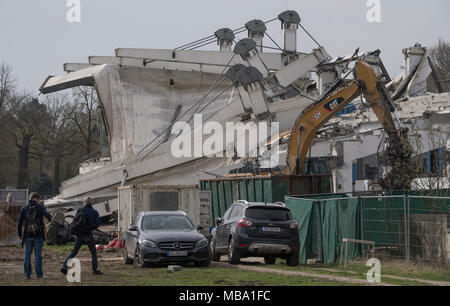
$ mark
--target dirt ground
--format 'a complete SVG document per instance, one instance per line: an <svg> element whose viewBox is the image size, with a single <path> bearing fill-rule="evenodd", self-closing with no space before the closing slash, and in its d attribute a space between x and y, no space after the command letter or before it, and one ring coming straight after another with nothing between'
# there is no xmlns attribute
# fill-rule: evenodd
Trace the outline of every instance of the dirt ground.
<svg viewBox="0 0 450 306"><path fill-rule="evenodd" d="M47 285L59 285L62 281L66 282L66 278L59 270L62 264L70 251L68 252L49 250L44 246L43 254L43 264L44 280L37 280L34 269L34 252L32 255L32 280L25 280L23 276L23 267L24 249L16 247L0 247L0 285L41 285L43 281ZM121 252L118 250L114 252L98 252L99 265L99 269L114 269L115 266L123 266L121 258ZM84 273L85 277L94 278L94 275L91 275L91 258L90 253L84 246L76 257L81 261L82 270L90 273ZM97 278L101 280L102 276L95 276Z"/></svg>
<svg viewBox="0 0 450 306"><path fill-rule="evenodd" d="M281 259L274 265L265 265L261 258L253 258L243 259L240 265L229 265L223 255L221 262L212 262L210 267L204 268L198 268L192 265L186 265L181 272L169 273L166 267L137 268L123 263L121 250L117 249L113 252L102 251L98 253L99 267L105 274L100 276L91 274L91 258L86 246L82 247L77 257L81 262L81 283L69 283L66 277L59 270L63 262L71 250L72 245L58 246L45 246L43 252L43 261L44 279L36 279L33 269L32 280L26 280L23 275L23 262L24 250L19 247L0 247L0 286L14 286L18 285L35 286L133 286L137 285L154 286L284 286L296 286L387 285L435 285L446 286L450 284L448 276L442 268L437 269L425 266L420 269L412 265L391 265L384 263L383 283L369 284L366 280L367 267L363 265L357 265L344 269L339 266L309 266L287 267ZM32 263L34 270L34 257Z"/></svg>
<svg viewBox="0 0 450 306"><path fill-rule="evenodd" d="M167 271L167 267L139 268L124 264L121 255L121 251L99 253L99 267L105 274L100 276L91 274L91 263L89 250L82 249L77 257L81 262L81 283L69 283L66 278L59 270L63 262L70 251L70 246L58 247L51 247L45 246L43 252L43 261L44 279L36 279L33 269L32 280L26 280L23 275L23 249L15 247L0 247L0 286L83 286L116 286L120 285L133 286L137 285L154 286L276 286L284 285L289 286L324 286L346 285L345 282L321 278L296 275L270 274L253 271L244 271L237 269L231 269L227 266L214 266L199 268L192 265L183 266L182 272L171 273ZM247 264L264 265L257 262ZM32 261L34 267L34 257Z"/></svg>

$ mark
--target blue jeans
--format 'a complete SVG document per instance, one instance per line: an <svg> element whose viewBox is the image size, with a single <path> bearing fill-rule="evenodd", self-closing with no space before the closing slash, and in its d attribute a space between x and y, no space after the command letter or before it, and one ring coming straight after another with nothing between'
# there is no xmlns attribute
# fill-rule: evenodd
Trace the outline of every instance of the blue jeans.
<svg viewBox="0 0 450 306"><path fill-rule="evenodd" d="M37 278L43 277L42 264L42 250L44 241L43 237L30 237L25 239L24 243L25 247L24 270L24 276L30 279L32 273L31 256L34 247L35 259L35 270Z"/></svg>
<svg viewBox="0 0 450 306"><path fill-rule="evenodd" d="M97 258L97 254L94 239L91 233L87 235L79 236L75 236L75 243L73 251L70 254L65 261L63 265L65 267L67 267L67 264L70 259L75 257L78 253L82 245L85 244L87 245L90 251L92 260L92 269L93 271L97 271L97 264L98 266Z"/></svg>

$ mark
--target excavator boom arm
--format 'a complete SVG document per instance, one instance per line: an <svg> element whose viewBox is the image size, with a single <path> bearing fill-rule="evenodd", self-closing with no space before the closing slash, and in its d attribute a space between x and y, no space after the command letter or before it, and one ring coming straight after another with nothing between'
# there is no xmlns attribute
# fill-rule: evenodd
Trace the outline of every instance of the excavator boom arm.
<svg viewBox="0 0 450 306"><path fill-rule="evenodd" d="M400 133L395 124L391 111L394 110L389 96L382 83L380 83L373 69L366 63L359 60L356 64L356 69L357 79L343 83L327 97L313 104L303 111L301 115L298 117L292 130L288 148L285 174L290 175L298 175L303 173L303 167L306 156L311 146L313 139L321 127L349 104L353 100L360 95L363 94L387 133L391 142L396 141L400 142L403 141Z"/></svg>
<svg viewBox="0 0 450 306"><path fill-rule="evenodd" d="M302 173L306 156L311 146L312 142L318 131L323 125L348 105L354 99L361 94L361 89L357 81L351 81L336 93L325 99L306 108L297 119L291 132L286 163L286 174L291 175L295 174L298 175Z"/></svg>

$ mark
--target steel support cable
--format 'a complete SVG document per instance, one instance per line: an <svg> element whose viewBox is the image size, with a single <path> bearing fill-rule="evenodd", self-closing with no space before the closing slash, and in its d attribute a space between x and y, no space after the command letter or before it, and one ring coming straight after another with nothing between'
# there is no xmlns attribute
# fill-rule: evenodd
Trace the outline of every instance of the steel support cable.
<svg viewBox="0 0 450 306"><path fill-rule="evenodd" d="M230 64L233 60L236 55L235 52L228 62L225 66L224 68L218 76L211 87L210 88L214 87L218 81L220 77L224 74L226 69L228 68ZM206 98L206 96L205 96L199 101L198 106L194 112L194 114L198 112L198 109Z"/></svg>
<svg viewBox="0 0 450 306"><path fill-rule="evenodd" d="M199 108L202 105L208 94L206 95L205 95L196 103L197 107L195 111L194 111L186 122L187 123L188 123L193 119L195 115L199 113ZM219 79L223 74L235 56L235 53L228 62L220 74L216 79L213 84L210 88L216 88L216 84ZM152 152L160 146L160 145L165 142L163 141L154 148L150 153ZM201 112L208 106L212 103L210 102L203 108L200 111ZM227 78L223 78L218 85L222 83ZM172 133L175 134L179 132L179 130L176 131ZM172 126L177 121L175 121L170 125Z"/></svg>
<svg viewBox="0 0 450 306"><path fill-rule="evenodd" d="M217 83L220 77L222 76L226 69L234 58L236 54L233 54L233 55L228 62L224 68L221 73L203 96L198 100L182 114L176 118L174 120L169 126L160 133L151 141L138 152L137 155L141 153L157 139L163 134L169 130L175 123L176 122L183 117L191 110L197 105L203 101L216 87L225 81L225 78L223 79L218 83ZM189 120L190 122L191 118L192 120L193 114ZM198 111L198 106L197 109Z"/></svg>
<svg viewBox="0 0 450 306"><path fill-rule="evenodd" d="M209 44L213 42L217 41L217 37L214 34L209 36L191 43L190 43L174 49L175 50L185 50L189 48L191 48L190 50L197 48L201 46ZM245 27L241 27L232 31L236 35L238 30L239 32L238 33L243 33L241 32L245 31Z"/></svg>
<svg viewBox="0 0 450 306"><path fill-rule="evenodd" d="M299 23L299 25L308 36L320 47L322 47L322 45L307 31L301 23Z"/></svg>
<svg viewBox="0 0 450 306"><path fill-rule="evenodd" d="M207 108L210 105L216 100L225 92L230 88L235 85L236 81L235 81L226 88L217 96L207 104L200 110L200 112Z"/></svg>
<svg viewBox="0 0 450 306"><path fill-rule="evenodd" d="M274 50L285 51L283 50L278 48L266 46L264 45L257 45L255 46L268 49Z"/></svg>
<svg viewBox="0 0 450 306"><path fill-rule="evenodd" d="M226 88L217 96L211 100L208 104L203 107L200 111L201 112L214 102L226 91L231 87L233 86L235 82L234 82ZM195 114L188 119L186 123L188 123L194 118ZM177 130L173 133L175 134L179 132L181 130ZM151 151L153 151L162 144L160 144Z"/></svg>
<svg viewBox="0 0 450 306"><path fill-rule="evenodd" d="M213 35L208 36L204 38L198 40L181 46L174 49L175 50L179 50L181 49L190 47L190 46L195 44L197 43L201 43L212 38L216 38L215 37L214 33Z"/></svg>
<svg viewBox="0 0 450 306"><path fill-rule="evenodd" d="M177 50L193 50L200 47L208 45L217 41L217 37L214 35L210 36L209 37L209 38L193 43L184 47L180 49L174 49ZM238 34L243 32L246 31L245 27L242 27L231 32L235 33L233 34Z"/></svg>
<svg viewBox="0 0 450 306"><path fill-rule="evenodd" d="M217 41L217 39L214 35L214 37L208 40L206 40L202 42L192 45L180 50L192 50L208 45ZM248 30L244 28L245 29L239 28L241 29L234 30L238 32L232 32L236 35L244 32Z"/></svg>
<svg viewBox="0 0 450 306"><path fill-rule="evenodd" d="M192 45L181 50L186 50L188 47L189 49L187 50L192 50L208 45L213 43L217 41L217 39L214 35L214 37L208 40ZM236 32L232 32L236 35L244 32L248 30L244 27L245 28L240 28L234 31L237 31Z"/></svg>
<svg viewBox="0 0 450 306"><path fill-rule="evenodd" d="M212 43L216 41L217 39L214 34L209 36L205 37L196 41L192 42L176 48L173 50L185 50L187 49L192 50ZM238 34L254 28L260 25L258 24L247 29L246 27L241 27L231 31L235 34ZM278 20L278 18L273 18L263 23L265 24Z"/></svg>
<svg viewBox="0 0 450 306"><path fill-rule="evenodd" d="M202 47L205 46L209 45L215 42L216 42L217 38L214 38L214 39L208 42L206 42L202 44L191 47L193 48L185 49L181 49L184 50L194 50Z"/></svg>
<svg viewBox="0 0 450 306"><path fill-rule="evenodd" d="M267 30L265 33L269 38L278 48L280 50L284 52L286 51L280 47L276 42L267 32Z"/></svg>
<svg viewBox="0 0 450 306"><path fill-rule="evenodd" d="M160 133L137 153L137 155L138 155L144 151L146 149L162 135L170 129L173 125L176 122L183 117L191 110L202 100L203 100L205 96L207 96L214 88L212 88L206 92L201 98L187 109L184 113L179 116L165 129ZM222 81L217 84L218 85L220 85L225 79L222 80Z"/></svg>
<svg viewBox="0 0 450 306"><path fill-rule="evenodd" d="M233 86L234 86L234 82L228 86L214 98L206 105L200 110L202 111L207 107L217 100L218 98L230 88ZM140 159L141 161L144 159L159 147L163 142L160 143L152 149ZM189 122L192 118L190 118Z"/></svg>
<svg viewBox="0 0 450 306"><path fill-rule="evenodd" d="M200 108L200 112L201 112L207 107L213 103L211 102L213 102L218 98L227 90L231 87L231 85L234 85L234 81L230 86L229 86L211 101L201 109ZM185 122L188 123L194 118L194 117L197 113L193 113L190 118ZM178 130L173 133L175 134L177 133L181 130Z"/></svg>

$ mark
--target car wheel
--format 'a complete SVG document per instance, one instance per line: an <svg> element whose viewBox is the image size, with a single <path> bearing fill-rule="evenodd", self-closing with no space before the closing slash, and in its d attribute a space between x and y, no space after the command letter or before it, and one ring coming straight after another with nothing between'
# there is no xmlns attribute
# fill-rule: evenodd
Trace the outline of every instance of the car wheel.
<svg viewBox="0 0 450 306"><path fill-rule="evenodd" d="M275 264L276 260L276 257L271 256L267 256L265 257L264 258L264 263L267 265L271 265Z"/></svg>
<svg viewBox="0 0 450 306"><path fill-rule="evenodd" d="M133 259L131 259L129 258L127 250L125 245L124 244L123 253L124 264L131 265L129 264L133 264Z"/></svg>
<svg viewBox="0 0 450 306"><path fill-rule="evenodd" d="M221 254L218 254L215 249L216 242L215 239L212 239L210 242L210 247L212 259L212 261L219 262L221 257Z"/></svg>
<svg viewBox="0 0 450 306"><path fill-rule="evenodd" d="M145 267L149 265L144 261L144 260L142 252L140 249L139 245L137 245L135 253L134 262L135 266L138 267Z"/></svg>
<svg viewBox="0 0 450 306"><path fill-rule="evenodd" d="M297 266L299 263L299 253L297 252L293 253L291 253L286 259L286 264L289 266Z"/></svg>
<svg viewBox="0 0 450 306"><path fill-rule="evenodd" d="M231 238L229 242L228 249L228 262L231 264L238 264L240 261L240 255L239 255L237 250L236 250L234 242L234 238Z"/></svg>

